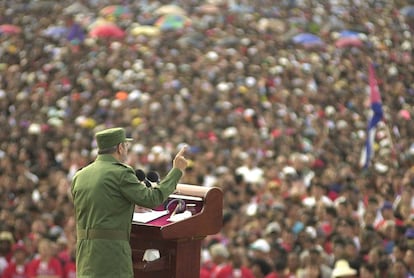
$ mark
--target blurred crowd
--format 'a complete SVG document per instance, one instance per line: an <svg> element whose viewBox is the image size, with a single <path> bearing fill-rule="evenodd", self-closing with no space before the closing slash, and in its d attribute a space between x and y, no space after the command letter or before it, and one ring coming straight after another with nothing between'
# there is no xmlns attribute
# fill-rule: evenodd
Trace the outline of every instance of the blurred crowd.
<svg viewBox="0 0 414 278"><path fill-rule="evenodd" d="M135 140L127 162L135 168L158 172L162 177L170 169L172 158L182 144L189 144L190 165L181 182L202 186L219 186L224 192L223 229L216 235L209 236L203 241L201 277L353 277L414 277L414 148L412 123L414 96L413 35L414 9L409 1L353 0L228 0L124 1L108 0L48 1L0 0L0 123L3 129L0 136L0 277L75 277L74 257L75 225L69 191L73 174L96 157L95 132L108 127L123 126ZM371 115L368 67L374 65L384 115L376 130L372 158L368 167L363 167L361 156L367 137L367 126ZM27 268L27 276L15 276Z"/></svg>

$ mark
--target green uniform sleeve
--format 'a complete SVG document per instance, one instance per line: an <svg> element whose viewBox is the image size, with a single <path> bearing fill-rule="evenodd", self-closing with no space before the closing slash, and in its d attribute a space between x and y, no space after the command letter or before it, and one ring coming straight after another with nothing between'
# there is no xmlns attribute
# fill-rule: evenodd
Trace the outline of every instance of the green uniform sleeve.
<svg viewBox="0 0 414 278"><path fill-rule="evenodd" d="M126 170L121 183L120 188L121 194L127 199L133 203L140 206L150 208L154 208L162 203L167 199L169 195L173 193L182 175L181 170L173 168L161 182L157 185L151 188L146 187L144 183L138 181L137 177L135 176L135 172L131 169Z"/></svg>

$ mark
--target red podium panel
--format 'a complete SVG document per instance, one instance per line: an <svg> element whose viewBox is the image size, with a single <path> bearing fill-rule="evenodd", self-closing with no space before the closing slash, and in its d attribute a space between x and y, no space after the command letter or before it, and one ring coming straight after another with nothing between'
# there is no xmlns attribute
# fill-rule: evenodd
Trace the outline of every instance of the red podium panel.
<svg viewBox="0 0 414 278"><path fill-rule="evenodd" d="M216 187L204 187L193 185L183 184L179 184L175 193L169 196L169 200L176 199L181 199L192 212L192 216L183 220L175 222L169 222L170 213L147 223L137 223L133 222L131 232L130 244L131 244L135 277L144 278L198 278L200 273L200 266L201 244L205 236L219 232L222 226L223 193L221 189ZM160 258L156 260L147 262L142 260L146 249L155 249L159 250Z"/></svg>

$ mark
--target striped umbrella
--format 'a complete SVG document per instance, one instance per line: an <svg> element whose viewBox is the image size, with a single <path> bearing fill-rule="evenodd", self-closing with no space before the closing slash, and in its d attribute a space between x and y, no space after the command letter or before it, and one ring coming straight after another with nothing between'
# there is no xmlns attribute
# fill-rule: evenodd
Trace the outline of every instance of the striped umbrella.
<svg viewBox="0 0 414 278"><path fill-rule="evenodd" d="M171 30L179 30L191 25L191 21L188 17L181 15L173 15L170 14L162 16L155 22L155 26L159 27L160 29L164 31Z"/></svg>
<svg viewBox="0 0 414 278"><path fill-rule="evenodd" d="M119 5L110 5L105 7L100 10L99 14L104 17L112 17L116 19L127 19L132 17L132 13L131 12L127 6Z"/></svg>

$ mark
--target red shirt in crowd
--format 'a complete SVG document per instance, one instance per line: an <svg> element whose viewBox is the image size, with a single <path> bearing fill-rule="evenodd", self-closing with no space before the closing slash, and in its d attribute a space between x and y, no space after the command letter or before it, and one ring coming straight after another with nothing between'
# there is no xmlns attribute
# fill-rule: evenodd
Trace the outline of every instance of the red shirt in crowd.
<svg viewBox="0 0 414 278"><path fill-rule="evenodd" d="M2 276L0 277L5 278L28 278L28 270L27 265L18 265L14 262L10 262L9 264L4 271Z"/></svg>
<svg viewBox="0 0 414 278"><path fill-rule="evenodd" d="M57 276L61 278L64 278L63 273L63 269L61 263L58 259L53 257L48 262L44 262L39 258L37 259L33 259L28 265L28 277L30 278L34 278L38 276L39 275L53 275Z"/></svg>
<svg viewBox="0 0 414 278"><path fill-rule="evenodd" d="M243 266L239 269L233 269L233 265L227 264L222 267L218 266L213 272L211 277L218 278L255 278L252 271L246 267L243 267Z"/></svg>
<svg viewBox="0 0 414 278"><path fill-rule="evenodd" d="M67 261L64 267L64 278L76 278L76 263L73 261Z"/></svg>
<svg viewBox="0 0 414 278"><path fill-rule="evenodd" d="M201 268L200 271L200 278L210 278L211 276L211 274L209 270Z"/></svg>

